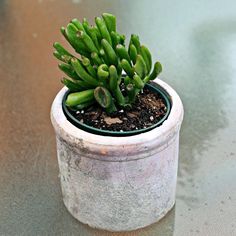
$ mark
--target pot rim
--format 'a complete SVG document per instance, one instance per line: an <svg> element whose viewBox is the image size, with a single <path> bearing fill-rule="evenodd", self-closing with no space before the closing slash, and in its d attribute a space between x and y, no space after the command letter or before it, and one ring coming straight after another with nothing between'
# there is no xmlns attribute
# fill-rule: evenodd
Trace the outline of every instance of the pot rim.
<svg viewBox="0 0 236 236"><path fill-rule="evenodd" d="M65 115L69 121L70 122L78 128L86 131L93 134L97 134L103 136L108 136L119 137L136 135L142 133L147 132L159 126L167 119L171 109L171 102L169 97L166 93L162 88L162 87L157 84L157 86L155 86L151 84L146 84L147 88L152 91L159 94L165 102L167 110L165 115L158 122L154 124L149 127L141 129L128 131L120 132L118 131L102 130L82 123L73 116L68 108L65 103L66 99L66 98L70 92L71 91L67 90L63 97L62 104L63 111Z"/></svg>
<svg viewBox="0 0 236 236"><path fill-rule="evenodd" d="M145 150L152 149L156 152L168 141L169 144L173 138L179 130L183 119L184 112L182 103L179 96L173 88L166 83L157 78L153 81L162 87L165 92L169 95L171 102L172 107L169 115L162 125L155 128L151 130L137 135L116 137L112 136L104 136L87 132L74 126L71 122L69 122L64 114L62 107L62 101L63 97L67 90L67 88L63 87L56 96L53 102L51 109L51 120L55 130L57 136L72 145L79 145L81 150L85 153L87 147L89 147L90 157L93 158L95 154L99 154L107 158L108 152L112 159L113 151L111 151L120 148L121 150L120 157L117 156L117 159L123 159L122 154L128 152L129 147L136 146L138 154L140 150L143 150L145 157ZM135 153L132 153L133 159L135 159ZM128 150L124 151L124 146ZM105 160L109 161L109 158Z"/></svg>

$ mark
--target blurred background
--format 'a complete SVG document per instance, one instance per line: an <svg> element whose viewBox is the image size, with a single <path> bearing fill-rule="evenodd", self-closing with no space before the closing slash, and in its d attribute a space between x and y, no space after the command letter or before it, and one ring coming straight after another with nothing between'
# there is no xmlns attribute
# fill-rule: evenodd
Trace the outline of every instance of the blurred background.
<svg viewBox="0 0 236 236"><path fill-rule="evenodd" d="M212 236L236 236L236 59L236 0L181 0L143 0L135 1L115 0L101 0L97 1L87 0L0 0L0 93L1 97L0 108L0 235L92 235L185 236L191 235ZM139 35L142 43L148 46L152 53L154 60L159 60L163 66L163 71L159 78L170 84L179 94L184 104L185 115L180 138L180 158L176 206L162 221L145 229L129 233L110 233L92 229L78 222L68 213L63 204L58 176L55 139L49 116L51 104L56 94L62 86L60 80L63 76L57 67L58 62L53 57L53 42L58 41L70 49L60 33L60 27L65 26L73 17L81 20L85 17L93 24L95 16L101 15L105 11L116 15L119 32L128 35L134 33Z"/></svg>

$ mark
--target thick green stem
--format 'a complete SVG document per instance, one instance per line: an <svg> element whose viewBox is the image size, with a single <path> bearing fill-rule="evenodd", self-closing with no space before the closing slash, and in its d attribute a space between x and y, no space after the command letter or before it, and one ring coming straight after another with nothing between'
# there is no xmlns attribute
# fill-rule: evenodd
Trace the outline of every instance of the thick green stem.
<svg viewBox="0 0 236 236"><path fill-rule="evenodd" d="M131 83L131 78L128 76L127 75L124 79L124 82L125 86L126 86Z"/></svg>
<svg viewBox="0 0 236 236"><path fill-rule="evenodd" d="M109 81L110 89L112 92L117 101L117 102L120 106L124 106L125 104L125 99L120 89L118 82L118 76L117 72L116 67L112 65L112 66L109 67L110 80Z"/></svg>
<svg viewBox="0 0 236 236"><path fill-rule="evenodd" d="M134 101L135 95L135 89L133 85L134 84L128 84L126 87L127 92L128 96L128 103L132 103Z"/></svg>

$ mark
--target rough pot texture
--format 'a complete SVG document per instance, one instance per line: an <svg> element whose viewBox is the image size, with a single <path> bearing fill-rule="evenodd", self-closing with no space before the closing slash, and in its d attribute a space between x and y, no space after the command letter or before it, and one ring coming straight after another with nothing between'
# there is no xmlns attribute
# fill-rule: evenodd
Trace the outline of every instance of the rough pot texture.
<svg viewBox="0 0 236 236"><path fill-rule="evenodd" d="M62 110L62 99L67 88L63 88L57 95L53 103L51 111L51 118L56 134L58 158L63 198L66 207L73 216L80 221L92 227L113 231L128 231L144 227L158 221L174 206L177 175L179 140L179 132L183 117L183 108L181 100L175 91L163 81L155 80L168 93L171 99L172 105L171 111L168 118L161 126L142 134L126 137L116 137L102 136L89 133L77 128L67 120Z"/></svg>

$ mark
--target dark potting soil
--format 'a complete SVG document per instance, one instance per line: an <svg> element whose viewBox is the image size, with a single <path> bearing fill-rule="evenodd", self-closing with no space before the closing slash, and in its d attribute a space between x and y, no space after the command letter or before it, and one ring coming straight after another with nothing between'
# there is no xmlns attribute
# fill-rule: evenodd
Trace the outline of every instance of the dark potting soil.
<svg viewBox="0 0 236 236"><path fill-rule="evenodd" d="M132 106L132 108L128 107L118 109L117 111L113 113L108 115L99 107L94 105L83 110L77 111L70 110L70 113L80 122L98 129L113 131L129 131L147 128L155 124L159 121L166 115L167 109L163 98L158 94L151 91L147 89L144 89L143 93L138 94L135 102Z"/></svg>

